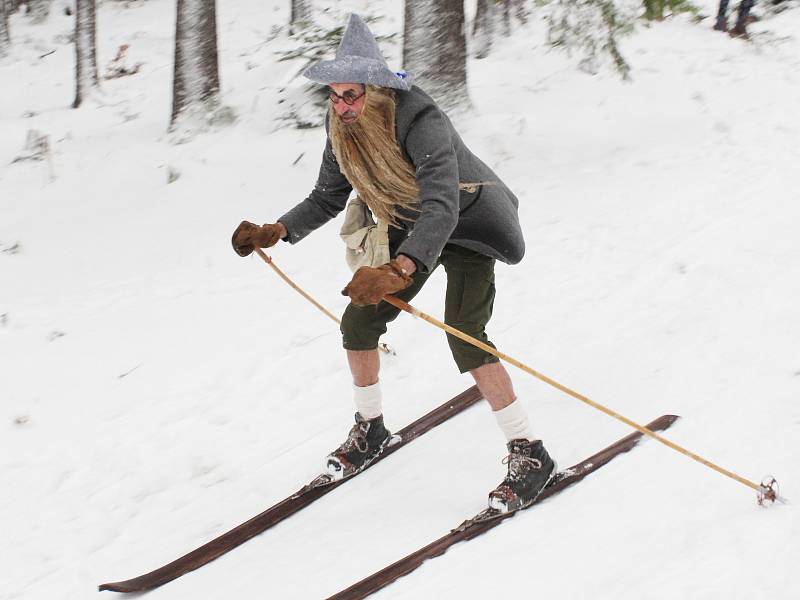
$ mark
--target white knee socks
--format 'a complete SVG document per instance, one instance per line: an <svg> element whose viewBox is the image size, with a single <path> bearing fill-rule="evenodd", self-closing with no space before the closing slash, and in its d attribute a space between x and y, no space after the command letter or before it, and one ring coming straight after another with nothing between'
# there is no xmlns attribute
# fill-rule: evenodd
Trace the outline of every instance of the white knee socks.
<svg viewBox="0 0 800 600"><path fill-rule="evenodd" d="M493 412L497 422L507 441L522 438L530 440L534 440L527 413L521 402L518 398L505 408ZM353 385L354 401L357 411L367 420L375 418L382 414L382 394L379 381L373 385L362 387Z"/></svg>
<svg viewBox="0 0 800 600"><path fill-rule="evenodd" d="M375 384L363 387L353 385L354 393L354 400L357 410L363 418L369 420L382 415L382 395L380 387L380 382L376 382Z"/></svg>
<svg viewBox="0 0 800 600"><path fill-rule="evenodd" d="M515 399L511 404L504 408L493 413L497 421L498 425L508 441L516 439L523 438L530 440L534 440L527 413L519 399Z"/></svg>

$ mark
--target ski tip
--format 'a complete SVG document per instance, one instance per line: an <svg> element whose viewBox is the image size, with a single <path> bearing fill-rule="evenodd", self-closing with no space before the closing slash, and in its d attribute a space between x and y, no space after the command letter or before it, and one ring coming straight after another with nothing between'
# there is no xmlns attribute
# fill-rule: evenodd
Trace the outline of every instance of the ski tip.
<svg viewBox="0 0 800 600"><path fill-rule="evenodd" d="M664 414L646 425L646 427L652 431L662 431L669 428L677 421L681 418L679 415L668 414Z"/></svg>

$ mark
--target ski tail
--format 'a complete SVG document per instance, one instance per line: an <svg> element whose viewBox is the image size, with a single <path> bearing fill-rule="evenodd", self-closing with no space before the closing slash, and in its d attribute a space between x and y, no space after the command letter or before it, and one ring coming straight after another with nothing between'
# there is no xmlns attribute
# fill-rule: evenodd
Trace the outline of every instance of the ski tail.
<svg viewBox="0 0 800 600"><path fill-rule="evenodd" d="M318 478L277 504L215 539L170 563L141 576L122 581L101 584L98 589L126 593L145 591L158 587L206 564L291 516L342 484L353 479L354 475L348 478L331 482L319 482ZM476 385L463 392L399 431L396 435L401 439L395 443L390 443L378 457L370 463L371 467L404 446L478 402L482 397Z"/></svg>

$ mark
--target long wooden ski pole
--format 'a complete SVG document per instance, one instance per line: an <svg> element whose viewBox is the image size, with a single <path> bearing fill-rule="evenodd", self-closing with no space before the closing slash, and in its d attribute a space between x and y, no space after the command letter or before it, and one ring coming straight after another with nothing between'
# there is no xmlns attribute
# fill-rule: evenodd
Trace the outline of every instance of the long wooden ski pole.
<svg viewBox="0 0 800 600"><path fill-rule="evenodd" d="M409 304L391 295L385 295L384 300L398 308L435 326L507 362L576 399L618 420L674 450L758 492L759 504L770 504L777 500L785 503L787 500L779 495L776 479L770 477L758 484L722 467L683 447L626 417L598 403L539 372L510 356L456 329L415 308ZM255 248L255 252L289 285L335 322L340 323L339 319L296 284L259 248ZM382 351L389 352L388 348L381 346Z"/></svg>
<svg viewBox="0 0 800 600"><path fill-rule="evenodd" d="M340 319L323 306L296 284L278 267L274 263L271 257L264 253L261 248L256 247L255 251L260 257L265 262L291 287L294 289L310 302L322 312L338 324L341 324Z"/></svg>
<svg viewBox="0 0 800 600"><path fill-rule="evenodd" d="M383 299L398 308L428 322L450 334L463 340L501 359L567 394L620 421L642 433L710 468L758 492L758 498L759 504L771 503L777 500L786 503L785 499L778 494L777 483L773 477L758 484L719 466L660 435L624 416L619 414L537 371L517 360L478 340L420 311L404 301L387 294Z"/></svg>
<svg viewBox="0 0 800 600"><path fill-rule="evenodd" d="M341 323L340 319L322 305L301 288L278 267L274 262L271 257L266 254L261 248L256 247L254 250L264 262L265 262L291 287L305 298L317 308L335 322L340 325ZM387 354L396 354L386 343L381 343L378 349Z"/></svg>

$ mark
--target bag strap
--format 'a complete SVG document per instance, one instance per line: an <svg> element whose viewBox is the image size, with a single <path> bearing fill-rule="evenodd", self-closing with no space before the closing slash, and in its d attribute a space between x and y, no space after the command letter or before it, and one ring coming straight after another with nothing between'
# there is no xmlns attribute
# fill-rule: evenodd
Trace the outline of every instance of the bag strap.
<svg viewBox="0 0 800 600"><path fill-rule="evenodd" d="M491 181L486 181L482 182L463 182L458 185L459 190L463 190L469 193L475 193L478 187L485 186L497 185L497 182Z"/></svg>

